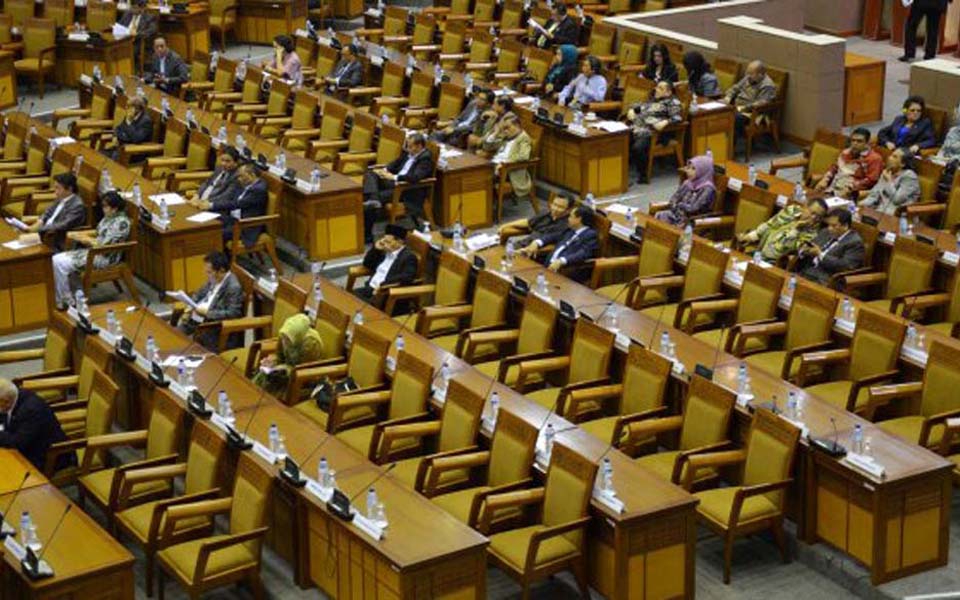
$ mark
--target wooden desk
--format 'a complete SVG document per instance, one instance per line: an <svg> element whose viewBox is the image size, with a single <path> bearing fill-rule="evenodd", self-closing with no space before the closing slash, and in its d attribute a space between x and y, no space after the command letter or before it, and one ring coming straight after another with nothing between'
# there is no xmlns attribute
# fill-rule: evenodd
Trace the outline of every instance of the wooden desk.
<svg viewBox="0 0 960 600"><path fill-rule="evenodd" d="M0 589L5 597L35 600L82 598L86 600L132 600L134 596L133 556L79 508L74 506L64 520L52 543L47 544L49 537L64 511L71 503L69 499L37 473L15 499L13 492L4 493L0 498L0 506L6 507L13 500L8 512L10 516L29 510L37 529L39 538L44 542L43 559L56 571L53 577L33 582L22 574L19 560L7 549L3 549L3 563L0 567ZM26 461L15 452L4 449L0 454L0 474L12 471L22 475L21 466ZM19 529L19 521L9 518L7 522Z"/></svg>
<svg viewBox="0 0 960 600"><path fill-rule="evenodd" d="M386 475L375 485L391 522L383 540L373 541L351 524L330 516L325 505L307 490L291 488L277 478L272 493L268 542L294 566L296 582L303 586L316 585L330 596L365 598L418 598L425 597L485 598L487 539ZM195 374L199 389L223 388L232 400L237 419L236 428L242 431L249 425L248 435L266 445L269 423L277 422L291 457L301 463L328 437L322 428L268 395L257 409L261 390L217 356L209 355ZM337 474L338 487L350 495L368 486L381 470L338 439L331 439L321 451ZM145 319L135 350L144 352L146 331L153 335L162 355L207 352L151 313ZM186 409L183 401L170 389L156 388L138 363L118 362L115 377L137 393L130 396L146 414L156 394L166 394ZM92 307L93 322L104 325L106 309L113 308L127 331L133 329L143 313L125 311L129 303L111 303ZM236 454L225 450L220 489L231 490ZM277 467L248 452L239 460L248 460L275 476ZM205 427L221 437L224 433L210 422L187 416L188 427ZM316 477L319 454L302 465L304 475ZM85 343L82 334L78 333L77 344ZM327 545L328 534L333 536L333 545Z"/></svg>
<svg viewBox="0 0 960 600"><path fill-rule="evenodd" d="M4 51L0 51L0 90L0 110L17 104L17 95L16 74L14 66L14 56L12 52Z"/></svg>
<svg viewBox="0 0 960 600"><path fill-rule="evenodd" d="M44 327L50 318L50 312L54 302L52 263L51 259L53 252L45 245L42 244L21 250L12 250L4 246L0 245L0 335L35 329ZM21 233L5 222L0 222L0 244L6 243L17 239Z"/></svg>
<svg viewBox="0 0 960 600"><path fill-rule="evenodd" d="M103 43L96 43L73 41L65 38L57 42L57 59L56 70L58 82L70 86L78 85L81 74L91 75L95 66L99 66L105 80L111 80L116 75L130 75L134 74L133 53L133 38L129 37L118 40L110 33L103 33Z"/></svg>
<svg viewBox="0 0 960 600"><path fill-rule="evenodd" d="M883 103L885 83L885 61L847 52L845 58L844 110L843 125L849 126L881 120L883 116Z"/></svg>
<svg viewBox="0 0 960 600"><path fill-rule="evenodd" d="M690 113L688 117L689 125L686 143L686 156L691 157L706 154L707 150L711 151L716 164L734 157L734 140L735 108L731 106L725 106Z"/></svg>
<svg viewBox="0 0 960 600"><path fill-rule="evenodd" d="M148 4L148 10L157 15L159 21L158 25L160 34L165 37L170 47L176 52L189 64L195 51L208 53L210 48L209 33L209 9L207 3L201 3L189 2L187 13L160 13L158 5L154 4Z"/></svg>
<svg viewBox="0 0 960 600"><path fill-rule="evenodd" d="M238 7L236 31L237 41L264 44L272 44L274 37L281 34L288 35L301 25L307 14L307 0L239 0Z"/></svg>
<svg viewBox="0 0 960 600"><path fill-rule="evenodd" d="M446 227L452 225L459 217L464 226L472 229L490 226L493 222L494 189L493 178L493 164L488 160L466 151L461 150L459 156L449 158L446 166L437 170L438 183L434 196L434 218L438 226Z"/></svg>
<svg viewBox="0 0 960 600"><path fill-rule="evenodd" d="M23 483L24 488L46 485L49 481L33 465L16 450L9 448L0 448L0 487L0 494L8 494L15 491ZM8 524L18 527L18 515L6 512L5 517ZM26 472L31 474L24 484L23 477ZM6 509L6 505L0 502L0 508Z"/></svg>

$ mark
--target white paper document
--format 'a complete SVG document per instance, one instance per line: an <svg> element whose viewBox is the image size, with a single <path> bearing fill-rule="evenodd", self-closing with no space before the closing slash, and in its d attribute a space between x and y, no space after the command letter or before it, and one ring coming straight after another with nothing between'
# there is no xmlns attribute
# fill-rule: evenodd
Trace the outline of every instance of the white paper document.
<svg viewBox="0 0 960 600"><path fill-rule="evenodd" d="M592 124L591 126L611 133L615 133L629 130L629 126L624 123L617 121L609 121L605 120Z"/></svg>
<svg viewBox="0 0 960 600"><path fill-rule="evenodd" d="M8 224L18 229L23 230L28 229L28 226L23 222L15 217L7 217L5 220Z"/></svg>
<svg viewBox="0 0 960 600"><path fill-rule="evenodd" d="M150 200L158 204L162 199L169 206L181 205L186 203L186 199L178 193L164 193L162 194L156 194L149 196Z"/></svg>
<svg viewBox="0 0 960 600"><path fill-rule="evenodd" d="M198 213L187 218L187 220L192 222L199 223L205 223L216 219L220 216L218 213L203 211Z"/></svg>
<svg viewBox="0 0 960 600"><path fill-rule="evenodd" d="M177 290L173 291L167 291L166 296L175 300L180 301L187 305L191 309L195 310L197 307L197 305L191 297L182 290Z"/></svg>

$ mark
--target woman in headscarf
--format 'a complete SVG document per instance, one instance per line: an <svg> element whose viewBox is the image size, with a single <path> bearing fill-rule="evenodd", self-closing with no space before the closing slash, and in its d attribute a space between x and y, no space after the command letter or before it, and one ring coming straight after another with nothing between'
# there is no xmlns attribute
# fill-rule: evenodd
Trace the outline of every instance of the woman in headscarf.
<svg viewBox="0 0 960 600"><path fill-rule="evenodd" d="M577 74L577 66L578 52L576 46L569 44L564 44L557 47L553 61L544 79L544 94L549 97L554 98Z"/></svg>
<svg viewBox="0 0 960 600"><path fill-rule="evenodd" d="M710 211L714 204L716 193L714 182L714 167L712 157L704 155L691 158L683 169L686 179L679 187L670 200L669 207L656 213L655 218L679 227L685 227L690 219Z"/></svg>
<svg viewBox="0 0 960 600"><path fill-rule="evenodd" d="M288 383L292 368L302 364L322 359L323 344L319 334L311 325L309 318L303 314L297 314L288 318L280 328L276 353L261 359L259 370L253 379L256 384L275 395L284 392Z"/></svg>

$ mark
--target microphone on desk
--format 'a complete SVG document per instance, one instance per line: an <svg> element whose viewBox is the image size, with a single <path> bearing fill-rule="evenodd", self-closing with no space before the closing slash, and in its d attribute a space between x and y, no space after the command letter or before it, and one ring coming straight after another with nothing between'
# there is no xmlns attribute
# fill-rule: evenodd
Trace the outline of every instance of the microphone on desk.
<svg viewBox="0 0 960 600"><path fill-rule="evenodd" d="M161 362L152 359L149 378L154 385L163 388L169 387L170 381L166 376ZM192 338L189 342L174 354L180 354L183 352L193 344Z"/></svg>
<svg viewBox="0 0 960 600"><path fill-rule="evenodd" d="M247 438L247 433L255 418L256 417L266 395L266 391L263 391L258 400L256 407L246 425L242 434L238 433L234 428L228 425L226 439L230 448L240 451L245 451L250 449L254 445Z"/></svg>
<svg viewBox="0 0 960 600"><path fill-rule="evenodd" d="M833 457L839 458L845 456L847 452L846 448L838 442L839 432L837 427L835 418L831 416L830 419L833 429L833 438L829 439L825 437L815 437L807 436L813 447Z"/></svg>
<svg viewBox="0 0 960 600"><path fill-rule="evenodd" d="M22 559L21 564L22 572L31 580L38 580L53 577L54 573L53 569L47 565L46 569L41 568L42 558L51 545L63 522L74 505L68 504L62 514L58 522L43 548L39 556L35 554L32 548L27 545L26 552L26 556Z"/></svg>
<svg viewBox="0 0 960 600"><path fill-rule="evenodd" d="M206 392L202 394L196 389L191 390L187 400L188 409L195 415L206 420L212 416L212 410L207 407L206 398L216 387L222 380L226 374L238 360L239 356L234 356L232 360L223 368L213 385L210 386Z"/></svg>
<svg viewBox="0 0 960 600"><path fill-rule="evenodd" d="M604 309L593 321L599 324L602 323L602 320L611 309L616 305L617 301L622 295L626 291L642 278L638 276L623 284L622 286L611 300L607 303ZM561 314L563 311L563 304L567 304L561 300Z"/></svg>
<svg viewBox="0 0 960 600"><path fill-rule="evenodd" d="M2 540L9 536L13 535L17 532L10 526L8 526L4 519L5 515L10 512L18 495L25 485L30 476L30 472L29 470L24 473L23 478L15 491L6 508L3 512L0 512L0 540Z"/></svg>
<svg viewBox="0 0 960 600"><path fill-rule="evenodd" d="M662 306L660 311L649 341L645 348L651 349L657 333L660 327L667 304L665 302Z"/></svg>
<svg viewBox="0 0 960 600"><path fill-rule="evenodd" d="M724 336L727 330L727 326L725 322L721 328L715 349L715 351L712 366L709 368L702 364L697 364L695 367L695 373L708 380L712 380L719 358L720 351L724 341Z"/></svg>
<svg viewBox="0 0 960 600"><path fill-rule="evenodd" d="M136 328L132 339L122 336L117 342L116 353L121 357L129 362L136 360L135 344L148 312L149 301L148 301L142 308L142 313Z"/></svg>
<svg viewBox="0 0 960 600"><path fill-rule="evenodd" d="M348 498L341 490L335 489L330 499L327 503L327 507L333 515L345 521L352 521L354 517L351 507L352 502L365 490L369 489L395 467L396 463L394 462L381 471L374 479L367 484L363 486L352 496Z"/></svg>
<svg viewBox="0 0 960 600"><path fill-rule="evenodd" d="M298 488L304 487L308 483L306 479L301 477L301 471L299 465L304 465L308 463L325 444L336 436L328 433L324 440L319 444L304 457L302 461L297 462L288 455L285 457L283 466L279 472L281 478L291 485Z"/></svg>

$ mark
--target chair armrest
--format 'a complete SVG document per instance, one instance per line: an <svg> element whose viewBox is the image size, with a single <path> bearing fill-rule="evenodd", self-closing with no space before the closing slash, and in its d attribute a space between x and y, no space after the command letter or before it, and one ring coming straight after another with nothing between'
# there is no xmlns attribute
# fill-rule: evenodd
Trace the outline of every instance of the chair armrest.
<svg viewBox="0 0 960 600"><path fill-rule="evenodd" d="M847 410L850 412L858 412L856 409L856 403L860 390L864 387L876 384L887 382L895 378L899 374L899 370L893 369L858 379L853 381L848 395Z"/></svg>
<svg viewBox="0 0 960 600"><path fill-rule="evenodd" d="M321 135L321 130L317 128L307 128L305 129L288 129L283 131L281 135L282 135L283 140L298 139L309 139Z"/></svg>
<svg viewBox="0 0 960 600"><path fill-rule="evenodd" d="M34 379L26 380L21 383L21 387L25 390L34 391L64 390L77 387L81 379L76 375L68 375L70 376L55 377L40 379Z"/></svg>
<svg viewBox="0 0 960 600"><path fill-rule="evenodd" d="M700 315L704 315L720 313L727 313L736 310L739 305L739 299L719 299L717 300L710 300L698 301L690 303L688 308L689 312L683 330L691 335L694 332L696 323Z"/></svg>
<svg viewBox="0 0 960 600"><path fill-rule="evenodd" d="M252 329L264 329L272 326L272 316L268 315L263 316L249 317L243 317L235 319L230 319L219 321L220 328L223 335L236 332L246 331Z"/></svg>
<svg viewBox="0 0 960 600"><path fill-rule="evenodd" d="M532 478L525 478L520 480L498 486L495 486L489 489L475 493L472 500L470 512L467 520L467 524L476 529L478 526L478 521L482 510L488 497L524 489L532 483Z"/></svg>
<svg viewBox="0 0 960 600"><path fill-rule="evenodd" d="M197 580L202 581L205 577L207 564L212 553L221 550L263 538L268 530L268 527L262 527L242 533L232 534L219 538L214 541L207 541L202 543L197 559L197 563L195 573ZM255 560L259 561L259 557L255 557Z"/></svg>
<svg viewBox="0 0 960 600"><path fill-rule="evenodd" d="M617 398L622 394L623 388L622 384L594 384L589 386L577 387L567 390L565 387L565 410L561 411L559 405L557 412L563 414L577 415L579 405L586 402L592 402L601 403L612 398Z"/></svg>
<svg viewBox="0 0 960 600"><path fill-rule="evenodd" d="M218 498L220 491L218 487L213 489L191 494L187 494L172 498L154 501L150 524L148 529L147 540L152 543L157 543L160 533L160 525L165 519L165 513L170 507L194 503L200 501L214 500Z"/></svg>
<svg viewBox="0 0 960 600"><path fill-rule="evenodd" d="M49 447L44 458L44 465L43 472L46 477L51 478L55 475L57 462L60 457L66 454L75 452L86 447L86 440L82 439L76 440L69 440L52 444Z"/></svg>
<svg viewBox="0 0 960 600"><path fill-rule="evenodd" d="M430 333L432 322L442 319L461 319L469 316L472 311L472 305L468 304L445 306L431 306L422 308L419 313L417 320L417 333L426 337Z"/></svg>
<svg viewBox="0 0 960 600"><path fill-rule="evenodd" d="M117 498L117 508L122 510L128 507L130 494L134 486L139 483L156 481L171 480L179 476L185 476L187 469L186 463L176 463L178 464L156 466L147 468L135 469L122 472Z"/></svg>
<svg viewBox="0 0 960 600"><path fill-rule="evenodd" d="M735 528L739 521L739 516L743 501L748 498L753 496L765 494L774 491L785 489L792 483L792 479L788 479L777 482L761 484L750 486L744 486L737 490L731 509L729 521L730 527Z"/></svg>
<svg viewBox="0 0 960 600"><path fill-rule="evenodd" d="M523 390L525 386L527 378L534 374L543 374L557 371L569 368L570 364L570 356L555 356L551 357L524 361L518 364L519 371L516 382L514 387L519 391Z"/></svg>
<svg viewBox="0 0 960 600"><path fill-rule="evenodd" d="M804 387L807 379L810 368L814 366L825 366L831 364L850 361L851 353L849 349L836 349L802 354L800 358L801 362L798 373L797 382L800 387Z"/></svg>
<svg viewBox="0 0 960 600"><path fill-rule="evenodd" d="M750 324L736 324L730 328L727 339L726 346L726 350L739 357L743 356L747 340L753 339L766 339L773 336L785 335L787 332L787 323L783 321L775 321L773 322Z"/></svg>
<svg viewBox="0 0 960 600"><path fill-rule="evenodd" d="M542 503L545 497L545 488L534 488L487 496L485 505L480 517L478 528L481 533L486 534L489 530L493 515L496 511L508 508L515 508Z"/></svg>
<svg viewBox="0 0 960 600"><path fill-rule="evenodd" d="M649 419L662 417L667 414L669 408L665 406L654 408L643 411L622 415L617 418L611 438L610 443L629 454L630 450L625 449L626 445L622 442L627 431L627 427L632 423L643 421Z"/></svg>
<svg viewBox="0 0 960 600"><path fill-rule="evenodd" d="M540 545L546 540L573 532L579 530L585 530L588 525L592 520L592 516L586 516L578 519L561 524L543 528L533 533L528 548L526 558L526 572L529 573L535 572ZM584 543L581 536L580 545Z"/></svg>
<svg viewBox="0 0 960 600"><path fill-rule="evenodd" d="M900 400L913 398L923 390L923 382L909 382L905 383L877 386L871 386L868 391L868 404L864 411L864 418L872 421L876 409L895 401Z"/></svg>
<svg viewBox="0 0 960 600"><path fill-rule="evenodd" d="M421 463L421 468L426 469L426 475L423 481L423 485L416 490L429 498L435 496L438 490L440 477L443 473L457 470L468 469L488 465L490 458L490 451L454 451L457 453L441 456L425 457Z"/></svg>
<svg viewBox="0 0 960 600"><path fill-rule="evenodd" d="M803 155L785 157L772 160L770 165L769 172L771 175L775 175L781 169L807 167L809 160L808 156Z"/></svg>
<svg viewBox="0 0 960 600"><path fill-rule="evenodd" d="M917 216L919 217L932 216L945 212L947 208L947 204L943 203L925 202L927 203L918 203L905 206L903 209L904 214L909 217Z"/></svg>
<svg viewBox="0 0 960 600"><path fill-rule="evenodd" d="M633 306L636 307L641 305L648 290L665 290L682 286L684 282L684 275L666 275L668 276L646 277L642 278L638 281L636 294L635 294Z"/></svg>
<svg viewBox="0 0 960 600"><path fill-rule="evenodd" d="M392 445L395 440L407 438L419 438L436 435L440 434L441 421L435 421L419 422L389 426L383 428L380 437L380 446L377 450L378 454L376 462L381 464L389 460L392 454Z"/></svg>
<svg viewBox="0 0 960 600"><path fill-rule="evenodd" d="M645 440L655 435L680 429L684 418L680 415L673 416L654 418L639 420L628 424L626 428L626 442L632 444L633 442Z"/></svg>
<svg viewBox="0 0 960 600"><path fill-rule="evenodd" d="M44 354L44 350L41 347L36 349L22 350L10 350L0 352L0 364L7 364L15 362L20 362L30 360L39 360L43 358Z"/></svg>
<svg viewBox="0 0 960 600"><path fill-rule="evenodd" d="M230 511L233 505L233 497L227 497L171 506L167 508L165 523L160 535L161 547L164 541L170 538L175 530L177 522L198 517L213 517L219 514L224 514Z"/></svg>
<svg viewBox="0 0 960 600"><path fill-rule="evenodd" d="M330 408L327 429L329 433L334 434L344 428L346 413L350 410L366 406L373 408L390 402L392 395L391 390L378 390L376 391L366 391L336 396ZM349 425L358 425L357 418L349 421Z"/></svg>
<svg viewBox="0 0 960 600"><path fill-rule="evenodd" d="M615 111L620 112L623 107L623 103L620 101L614 101L604 101L592 102L587 105L588 110L598 113Z"/></svg>
<svg viewBox="0 0 960 600"><path fill-rule="evenodd" d="M639 255L633 255L631 256L605 257L598 258L593 260L593 268L590 285L591 289L597 289L600 285L602 275L606 272L612 270L635 266L639 264Z"/></svg>
<svg viewBox="0 0 960 600"><path fill-rule="evenodd" d="M682 451L679 452L674 463L671 478L671 482L676 485L684 484L685 489L689 490L694 480L688 472L685 482L681 482L680 477L683 471L683 466L691 457L709 453L714 453L725 450L731 447L733 443L728 440L722 441Z"/></svg>
<svg viewBox="0 0 960 600"><path fill-rule="evenodd" d="M844 288L848 291L865 287L883 284L887 279L887 274L883 272L870 272L866 273L848 275L843 277Z"/></svg>
<svg viewBox="0 0 960 600"><path fill-rule="evenodd" d="M484 345L493 344L499 347L506 343L515 342L519 339L519 329L503 329L491 331L470 331L463 339L462 353L461 358L467 362L472 364L476 348L480 345Z"/></svg>

